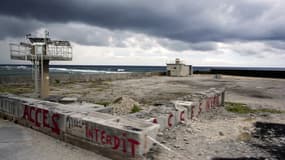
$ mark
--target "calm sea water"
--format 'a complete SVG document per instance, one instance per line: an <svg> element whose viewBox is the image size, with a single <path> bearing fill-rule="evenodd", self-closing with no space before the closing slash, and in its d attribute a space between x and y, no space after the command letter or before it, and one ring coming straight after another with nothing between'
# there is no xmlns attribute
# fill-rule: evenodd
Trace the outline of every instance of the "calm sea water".
<svg viewBox="0 0 285 160"><path fill-rule="evenodd" d="M126 66L96 65L51 65L50 68L50 73L52 74L67 73L83 73L90 74L107 73L105 74L112 73L133 72L161 72L166 71L166 66ZM30 65L0 65L0 76L15 75L27 75L32 73L32 66ZM285 71L285 68L261 67L222 67L200 66L193 66L194 71L209 71L213 69L232 70L246 70L267 71Z"/></svg>

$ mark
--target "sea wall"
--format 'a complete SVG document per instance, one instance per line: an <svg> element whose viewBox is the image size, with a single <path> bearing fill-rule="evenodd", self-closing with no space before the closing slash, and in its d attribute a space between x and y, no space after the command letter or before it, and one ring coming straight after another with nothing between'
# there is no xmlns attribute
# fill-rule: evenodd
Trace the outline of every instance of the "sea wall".
<svg viewBox="0 0 285 160"><path fill-rule="evenodd" d="M194 71L194 74L219 74L226 75L239 76L254 77L271 78L285 78L285 71L263 70L256 70L252 69L248 68L250 69L242 69L244 70L236 69L211 69L203 71L201 70L202 71L198 71L200 70Z"/></svg>
<svg viewBox="0 0 285 160"><path fill-rule="evenodd" d="M67 105L27 98L23 98L12 95L0 95L0 117L14 121L14 122L36 130L64 141L93 151L108 157L116 159L143 159L143 155L149 151L153 144L149 137L156 138L159 126L159 125L140 120L113 116L109 114L101 113L89 109L88 112L81 112L73 109Z"/></svg>
<svg viewBox="0 0 285 160"><path fill-rule="evenodd" d="M99 80L115 80L130 79L146 77L155 76L165 75L165 72L133 72L131 73L112 73L92 74L79 74L81 73L68 74L64 73L60 74L50 74L50 82L52 83L56 83L61 82L59 83L78 82L96 81ZM0 84L3 83L3 84L12 83L27 83L31 84L34 83L32 77L32 75L23 75L19 76L15 75L12 75L8 76L0 76Z"/></svg>

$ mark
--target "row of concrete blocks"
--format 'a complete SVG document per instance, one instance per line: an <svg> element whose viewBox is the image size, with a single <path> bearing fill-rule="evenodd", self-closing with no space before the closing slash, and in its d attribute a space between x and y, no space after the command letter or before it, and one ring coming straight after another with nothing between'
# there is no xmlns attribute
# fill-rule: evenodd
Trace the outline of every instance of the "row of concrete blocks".
<svg viewBox="0 0 285 160"><path fill-rule="evenodd" d="M149 151L153 144L151 139L155 139L159 130L170 129L182 122L196 118L203 113L208 111L213 108L223 105L226 91L222 90L211 89L207 91L187 96L163 105L153 107L148 111L141 112L125 117L118 117L103 113L107 108L100 108L88 107L79 109L80 106L73 106L27 98L23 98L11 95L0 95L0 117L7 118L23 125L34 129L80 147L85 148L114 159L142 159L144 155Z"/></svg>
<svg viewBox="0 0 285 160"><path fill-rule="evenodd" d="M13 121L19 124L29 127L64 141L93 151L108 157L115 159L143 159L144 154L146 154L152 146L154 142L148 137L156 138L157 133L160 125L149 122L125 117L126 118L113 116L105 113L99 113L98 110L90 108L80 111L72 106L71 106L28 98L23 98L12 95L0 95L0 117L2 117Z"/></svg>
<svg viewBox="0 0 285 160"><path fill-rule="evenodd" d="M165 129L170 129L181 123L199 118L200 115L209 111L214 108L219 107L224 105L225 95L225 89L218 89L212 88L204 92L202 92L187 96L182 97L176 100L156 106L151 107L148 111L142 111L128 116L146 120L153 123L161 125L160 126L159 130L162 131Z"/></svg>

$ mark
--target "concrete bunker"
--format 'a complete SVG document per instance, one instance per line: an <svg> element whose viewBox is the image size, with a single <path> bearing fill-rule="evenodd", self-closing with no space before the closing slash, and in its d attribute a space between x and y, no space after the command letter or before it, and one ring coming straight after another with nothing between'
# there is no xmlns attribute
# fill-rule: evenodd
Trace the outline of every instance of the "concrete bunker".
<svg viewBox="0 0 285 160"><path fill-rule="evenodd" d="M193 70L192 65L186 65L183 63L182 62L179 58L176 58L175 63L168 63L167 66L167 74L168 76L181 77L186 77L192 75L193 75Z"/></svg>

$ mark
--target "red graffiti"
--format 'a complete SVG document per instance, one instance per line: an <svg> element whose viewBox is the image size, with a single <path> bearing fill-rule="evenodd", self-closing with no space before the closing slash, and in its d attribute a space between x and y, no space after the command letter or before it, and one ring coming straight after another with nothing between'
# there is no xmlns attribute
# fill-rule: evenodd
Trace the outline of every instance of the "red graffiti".
<svg viewBox="0 0 285 160"><path fill-rule="evenodd" d="M128 142L131 143L131 148L132 156L135 156L135 149L136 145L137 145L141 144L137 141L133 139L130 139L129 137Z"/></svg>
<svg viewBox="0 0 285 160"><path fill-rule="evenodd" d="M41 110L36 110L35 117L35 125L38 127L40 127L39 118L38 120L39 116L39 114L43 111Z"/></svg>
<svg viewBox="0 0 285 160"><path fill-rule="evenodd" d="M185 121L185 111L182 111L180 114L180 121Z"/></svg>
<svg viewBox="0 0 285 160"><path fill-rule="evenodd" d="M206 111L210 111L209 110L211 106L209 105L211 105L210 102L211 104L210 99L211 101L210 97L208 100L207 98L206 105Z"/></svg>
<svg viewBox="0 0 285 160"><path fill-rule="evenodd" d="M60 116L60 115L56 113L52 115L52 125L53 123L52 132L53 132L59 135L60 134L60 130L57 122L59 120Z"/></svg>
<svg viewBox="0 0 285 160"><path fill-rule="evenodd" d="M212 108L215 108L216 106L216 96L212 97Z"/></svg>
<svg viewBox="0 0 285 160"><path fill-rule="evenodd" d="M219 97L221 96L217 95L216 98L216 103L219 108L220 101L219 103Z"/></svg>
<svg viewBox="0 0 285 160"><path fill-rule="evenodd" d="M198 115L200 115L202 111L202 104L204 103L200 102L199 106Z"/></svg>
<svg viewBox="0 0 285 160"><path fill-rule="evenodd" d="M30 121L33 124L38 127L49 128L51 129L53 133L60 134L60 131L59 126L57 121L59 120L60 116L60 115L56 113L52 114L51 119L52 126L51 127L48 123L48 119L49 111L47 110L34 107L26 105L25 105L23 118L26 120ZM39 117L42 117L42 119L40 122Z"/></svg>
<svg viewBox="0 0 285 160"><path fill-rule="evenodd" d="M156 124L158 123L157 119L155 117L152 122Z"/></svg>
<svg viewBox="0 0 285 160"><path fill-rule="evenodd" d="M44 127L49 128L50 127L48 123L47 122L48 114L48 110L43 110L43 115L42 113L43 117L43 125Z"/></svg>
<svg viewBox="0 0 285 160"><path fill-rule="evenodd" d="M114 141L114 145L112 149L116 150L117 149L118 149L120 145L120 141L119 137L115 136L113 136Z"/></svg>
<svg viewBox="0 0 285 160"><path fill-rule="evenodd" d="M130 138L128 138L126 133L123 133L120 137L116 135L109 135L105 130L101 130L97 128L92 129L90 128L86 125L86 137L91 140L103 145L109 145L111 146L113 150L117 150L120 148L122 148L122 152L125 153L127 152L127 147L131 148L129 149L131 153L132 156L135 157L136 150L138 145L140 145L140 144L137 140ZM94 138L95 136L95 140Z"/></svg>
<svg viewBox="0 0 285 160"><path fill-rule="evenodd" d="M171 118L172 120L173 115L174 114L170 113L168 119L168 126L171 127L172 127Z"/></svg>

